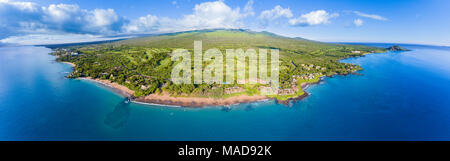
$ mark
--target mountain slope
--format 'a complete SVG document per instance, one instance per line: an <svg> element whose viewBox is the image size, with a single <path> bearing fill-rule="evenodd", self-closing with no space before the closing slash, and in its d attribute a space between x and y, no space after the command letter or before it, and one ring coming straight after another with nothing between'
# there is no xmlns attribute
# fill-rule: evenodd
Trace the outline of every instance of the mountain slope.
<svg viewBox="0 0 450 161"><path fill-rule="evenodd" d="M361 51L362 53L382 51L384 49L355 45L348 45L325 43L299 38L292 38L280 36L269 32L255 32L247 30L235 29L237 30L227 29L219 29L217 30L203 30L183 32L154 36L119 41L111 44L118 45L135 46L157 48L168 48L172 49L176 48L193 49L193 44L195 40L202 40L203 50L213 48L217 48L223 51L226 49L234 49L241 48L245 49L252 48L275 48L280 49L280 54L282 58L291 58L298 59L294 62L303 63L308 63L305 61L301 61L302 57L297 54L307 55L315 54L310 57L323 56L328 56L341 58L353 55L352 51Z"/></svg>
<svg viewBox="0 0 450 161"><path fill-rule="evenodd" d="M259 47L264 48L274 48L294 50L309 51L325 48L330 48L343 45L324 43L298 38L290 38L281 36L267 32L256 32L245 30L227 30L202 30L160 35L161 36L154 36L125 40L114 43L120 45L142 46L160 48L182 48L193 49L193 40L202 40L204 48L217 48L221 49L232 48L255 48Z"/></svg>

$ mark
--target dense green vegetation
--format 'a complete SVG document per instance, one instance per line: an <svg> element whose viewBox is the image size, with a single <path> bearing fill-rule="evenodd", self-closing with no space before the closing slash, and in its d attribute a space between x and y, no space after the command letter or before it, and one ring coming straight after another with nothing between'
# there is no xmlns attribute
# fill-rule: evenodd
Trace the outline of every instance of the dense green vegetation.
<svg viewBox="0 0 450 161"><path fill-rule="evenodd" d="M361 56L368 53L382 52L386 49L363 46L324 43L297 38L289 38L276 35L266 32L255 32L243 30L202 30L131 39L108 43L100 44L67 47L55 49L54 55L58 56L57 60L76 64L75 68L68 78L87 77L112 80L135 91L135 97L156 93L166 92L178 96L188 96L221 98L244 94L252 95L259 94L258 87L261 85L238 85L236 82L224 85L212 84L187 84L175 85L170 80L172 68L178 62L172 62L170 55L173 50L179 48L186 48L192 53L194 40L203 40L203 49L218 48L225 56L225 49L235 49L240 48L244 49L255 48L280 49L280 89L292 88L292 83L296 83L314 80L323 75L328 76L336 74L348 74L362 69L356 65L338 62L338 60L354 56ZM298 91L294 93L277 97L288 98L303 94L300 85ZM226 93L226 88L238 87L244 90L234 93ZM314 75L308 78L302 76L300 80L294 82L294 76Z"/></svg>

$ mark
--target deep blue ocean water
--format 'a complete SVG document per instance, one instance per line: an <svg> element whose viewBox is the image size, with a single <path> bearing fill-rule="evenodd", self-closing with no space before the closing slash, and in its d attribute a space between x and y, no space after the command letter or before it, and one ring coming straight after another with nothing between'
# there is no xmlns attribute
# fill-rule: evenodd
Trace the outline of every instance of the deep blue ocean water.
<svg viewBox="0 0 450 161"><path fill-rule="evenodd" d="M347 59L342 61L363 65L364 70L359 72L364 76L352 75L327 78L319 84L311 86L307 90L311 95L304 99L295 103L291 107L277 104L272 101L235 105L230 108L220 107L212 107L197 109L143 105L131 103L126 104L123 97L115 93L110 89L89 81L64 78L72 69L69 65L55 62L54 57L48 54L51 50L43 47L21 46L0 48L0 140L450 140L450 48L415 45L405 45L403 47L414 50L407 52L392 52L368 55L364 57ZM388 44L368 44L387 48Z"/></svg>

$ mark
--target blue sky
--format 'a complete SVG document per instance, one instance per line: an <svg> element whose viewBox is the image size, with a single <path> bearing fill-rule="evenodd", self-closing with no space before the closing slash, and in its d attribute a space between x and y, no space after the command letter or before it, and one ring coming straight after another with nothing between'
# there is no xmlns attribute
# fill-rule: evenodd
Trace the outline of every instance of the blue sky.
<svg viewBox="0 0 450 161"><path fill-rule="evenodd" d="M22 1L0 0L0 42L5 43L38 44L100 40L108 39L115 36L125 36L146 33L161 33L210 28L241 28L259 31L267 31L290 37L301 37L314 40L333 42L384 42L429 44L450 46L450 1L442 0L399 0L395 1L381 0L361 1L339 0L305 0L245 0L241 1L235 0L204 1L184 0L151 1L137 0L132 1L112 0L107 1L93 0L34 0Z"/></svg>

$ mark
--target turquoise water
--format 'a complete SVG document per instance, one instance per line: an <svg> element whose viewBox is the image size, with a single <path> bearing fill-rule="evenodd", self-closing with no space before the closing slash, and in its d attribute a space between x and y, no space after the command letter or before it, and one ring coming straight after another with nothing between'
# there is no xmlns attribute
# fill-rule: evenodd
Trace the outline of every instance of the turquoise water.
<svg viewBox="0 0 450 161"><path fill-rule="evenodd" d="M365 70L359 72L365 75L336 76L326 79L318 85L311 86L307 90L312 95L290 106L279 105L271 101L237 105L230 108L214 107L198 109L155 106L124 103L124 98L110 90L90 81L66 79L65 75L72 70L69 65L55 62L53 56L48 55L51 49L30 46L0 47L0 140L450 140L450 48L439 47L407 45L403 47L414 50L409 52L372 54L364 57L344 60L346 62L361 64ZM383 44L371 44L381 46L387 46Z"/></svg>

